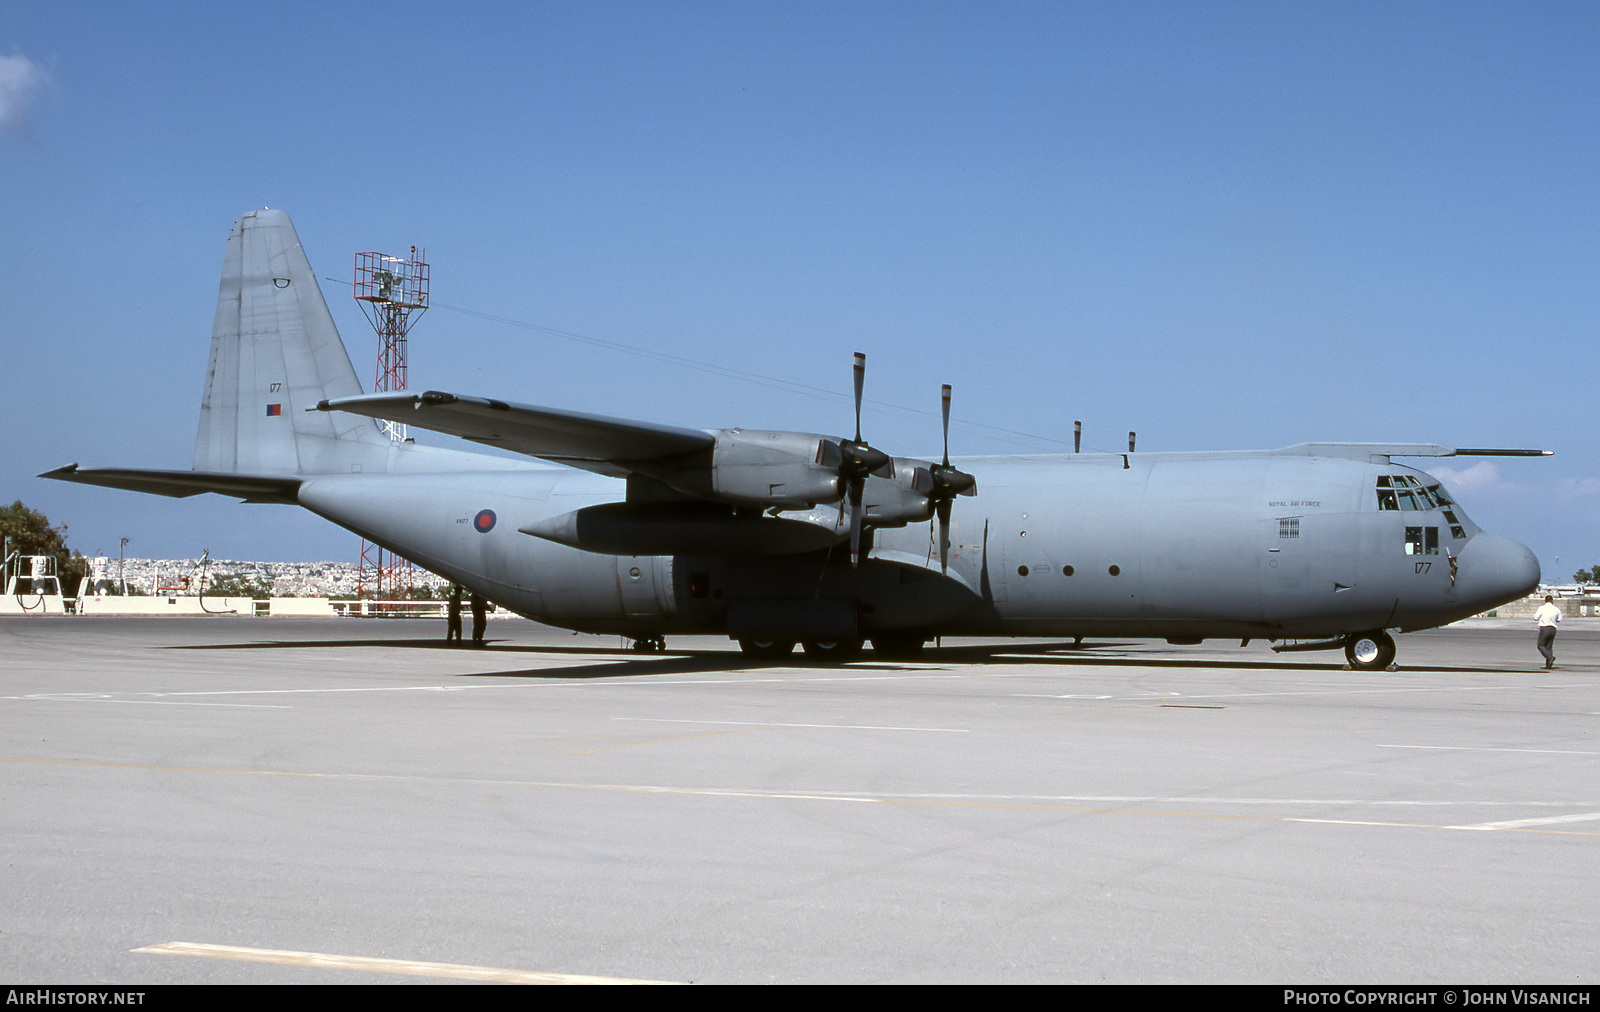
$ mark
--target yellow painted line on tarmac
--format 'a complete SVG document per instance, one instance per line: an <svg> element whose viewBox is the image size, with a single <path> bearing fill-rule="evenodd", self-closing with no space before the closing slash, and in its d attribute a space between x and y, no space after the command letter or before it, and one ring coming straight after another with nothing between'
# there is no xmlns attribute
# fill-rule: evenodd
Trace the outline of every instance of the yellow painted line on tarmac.
<svg viewBox="0 0 1600 1012"><path fill-rule="evenodd" d="M566 974L469 965L393 959L186 942L168 942L131 950L131 952L232 960L329 969L407 975L491 983L558 985L598 985L671 984L680 982Z"/></svg>

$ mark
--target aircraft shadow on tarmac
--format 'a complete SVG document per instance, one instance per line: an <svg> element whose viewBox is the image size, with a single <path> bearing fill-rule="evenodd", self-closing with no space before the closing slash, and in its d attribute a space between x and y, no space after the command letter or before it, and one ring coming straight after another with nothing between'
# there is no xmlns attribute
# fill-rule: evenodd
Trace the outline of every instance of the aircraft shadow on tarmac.
<svg viewBox="0 0 1600 1012"><path fill-rule="evenodd" d="M846 667L852 670L927 670L923 665L954 664L964 666L1019 664L1066 667L1091 666L1218 670L1348 671L1344 663L1294 661L1259 658L1233 660L1147 656L1109 656L1101 651L1135 648L1138 642L1088 642L1002 643L929 648L917 662L879 661L869 652L846 665L829 662L811 662L798 650L792 657L764 663L752 661L735 650L670 650L663 654L635 654L615 647L487 642L483 648L454 647L435 638L383 639L358 639L254 641L241 643L172 645L163 649L188 650L225 650L347 648L379 648L530 654L598 658L623 656L612 663L460 673L451 677L583 679L755 670L789 667L811 668ZM1508 668L1495 666L1417 664L1404 666L1396 673L1506 673Z"/></svg>

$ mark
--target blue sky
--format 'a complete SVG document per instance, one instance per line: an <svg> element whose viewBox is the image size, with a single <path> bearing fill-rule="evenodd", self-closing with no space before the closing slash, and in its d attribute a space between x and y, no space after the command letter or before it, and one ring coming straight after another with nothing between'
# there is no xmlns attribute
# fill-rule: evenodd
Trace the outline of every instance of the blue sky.
<svg viewBox="0 0 1600 1012"><path fill-rule="evenodd" d="M243 506L212 496L176 502L34 479L59 464L188 467L223 246L233 218L254 206L282 207L295 220L359 371L368 376L376 345L344 282L355 251L427 248L435 306L412 331L410 384L698 427L749 426L849 433L850 353L869 353L867 437L896 454L937 454L939 383L956 385L955 453L1057 450L1082 418L1088 447L1116 449L1134 428L1146 450L1260 448L1321 439L1551 447L1549 460L1454 461L1437 468L1478 523L1530 544L1551 578L1600 561L1600 453L1592 436L1600 162L1599 8L1586 4L745 3L375 4L67 4L15 4L0 25L0 342L11 394L0 407L0 498L20 498L67 525L72 547L165 557L356 558L355 537L289 507ZM691 359L717 368L677 365L612 346Z"/></svg>

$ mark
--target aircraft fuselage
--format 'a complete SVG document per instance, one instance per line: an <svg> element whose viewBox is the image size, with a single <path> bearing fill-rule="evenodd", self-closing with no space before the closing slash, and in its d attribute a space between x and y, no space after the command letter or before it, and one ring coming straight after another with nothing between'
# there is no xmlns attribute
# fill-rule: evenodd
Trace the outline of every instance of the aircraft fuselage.
<svg viewBox="0 0 1600 1012"><path fill-rule="evenodd" d="M310 477L300 487L299 502L321 515L536 620L574 629L634 636L718 632L849 636L903 629L927 634L1305 639L1382 628L1427 628L1469 616L1534 589L1538 564L1524 547L1479 530L1456 505L1413 499L1409 509L1380 508L1379 484L1410 475L1421 488L1440 485L1424 472L1385 462L1266 452L1105 454L970 459L956 463L983 475L982 494L957 504L948 577L941 576L932 522L873 531L871 552L856 571L840 549L779 556L608 556L521 534L519 528L593 504L622 500L623 482L576 470L535 467L438 474L360 474Z"/></svg>

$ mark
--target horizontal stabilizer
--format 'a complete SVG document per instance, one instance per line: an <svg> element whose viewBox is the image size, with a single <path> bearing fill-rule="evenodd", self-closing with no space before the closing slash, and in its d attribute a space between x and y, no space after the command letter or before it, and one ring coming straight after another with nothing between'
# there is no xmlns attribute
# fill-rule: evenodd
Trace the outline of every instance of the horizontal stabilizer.
<svg viewBox="0 0 1600 1012"><path fill-rule="evenodd" d="M376 394L323 400L317 410L347 412L401 422L411 426L439 432L608 475L622 476L632 471L625 462L659 460L711 449L716 441L709 432L432 391L417 394L403 393Z"/></svg>
<svg viewBox="0 0 1600 1012"><path fill-rule="evenodd" d="M149 470L118 468L82 469L75 463L38 475L40 477L180 498L206 493L214 493L239 497L243 502L296 504L301 478L285 476L259 476L186 470Z"/></svg>

